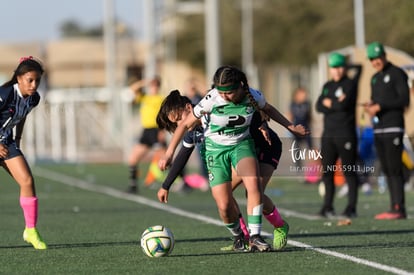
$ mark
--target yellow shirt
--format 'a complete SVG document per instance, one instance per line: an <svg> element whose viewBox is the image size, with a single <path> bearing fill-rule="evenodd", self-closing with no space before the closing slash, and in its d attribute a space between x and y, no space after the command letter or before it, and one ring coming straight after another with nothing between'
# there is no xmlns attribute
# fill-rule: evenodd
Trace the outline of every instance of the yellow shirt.
<svg viewBox="0 0 414 275"><path fill-rule="evenodd" d="M156 118L161 106L164 97L160 95L149 95L145 94L147 95L143 95L140 101L141 106L140 107L140 115L141 121L143 128L158 128L158 126L156 122Z"/></svg>

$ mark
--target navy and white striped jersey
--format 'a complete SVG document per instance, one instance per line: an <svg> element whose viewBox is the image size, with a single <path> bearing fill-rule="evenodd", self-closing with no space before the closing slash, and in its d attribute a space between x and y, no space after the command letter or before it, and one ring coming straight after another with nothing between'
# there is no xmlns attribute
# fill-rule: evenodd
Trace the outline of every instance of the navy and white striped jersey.
<svg viewBox="0 0 414 275"><path fill-rule="evenodd" d="M0 143L7 144L11 143L13 139L13 128L29 114L31 110L39 104L40 100L40 96L38 92L37 92L30 96L25 98L22 95L19 89L17 83L12 86L8 87L0 87Z"/></svg>

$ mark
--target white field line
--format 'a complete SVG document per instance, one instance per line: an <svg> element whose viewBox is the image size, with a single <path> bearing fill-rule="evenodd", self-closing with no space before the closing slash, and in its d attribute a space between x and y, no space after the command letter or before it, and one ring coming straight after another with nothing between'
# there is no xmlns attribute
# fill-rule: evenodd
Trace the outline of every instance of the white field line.
<svg viewBox="0 0 414 275"><path fill-rule="evenodd" d="M37 167L33 172L36 176L41 177L85 190L103 194L113 197L138 203L175 214L181 216L207 223L219 226L223 226L222 221L206 216L197 214L187 211L165 204L137 195L125 194L127 193L108 187L102 186L82 180L53 171ZM414 272L407 271L394 267L377 263L330 250L318 248L312 246L298 241L288 240L288 244L294 246L311 250L327 255L339 258L359 264L365 265L380 270L395 274L414 275ZM263 235L267 237L271 237L273 233L266 232L262 232ZM292 211L289 214L293 216L297 213ZM302 214L301 214L301 216L307 216Z"/></svg>

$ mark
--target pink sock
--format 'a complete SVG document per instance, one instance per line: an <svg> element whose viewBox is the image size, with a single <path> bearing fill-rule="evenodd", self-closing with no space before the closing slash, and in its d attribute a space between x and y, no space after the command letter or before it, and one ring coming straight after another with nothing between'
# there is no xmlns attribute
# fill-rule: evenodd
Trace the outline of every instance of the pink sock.
<svg viewBox="0 0 414 275"><path fill-rule="evenodd" d="M275 206L274 207L273 212L267 215L264 215L267 220L275 227L280 227L284 225L284 223L283 219L282 219L280 214Z"/></svg>
<svg viewBox="0 0 414 275"><path fill-rule="evenodd" d="M240 216L239 220L240 226L246 239L250 238L249 232L245 222L242 216Z"/></svg>
<svg viewBox="0 0 414 275"><path fill-rule="evenodd" d="M37 222L38 208L38 204L37 197L20 197L20 204L24 214L25 222L27 228L32 228L36 227Z"/></svg>

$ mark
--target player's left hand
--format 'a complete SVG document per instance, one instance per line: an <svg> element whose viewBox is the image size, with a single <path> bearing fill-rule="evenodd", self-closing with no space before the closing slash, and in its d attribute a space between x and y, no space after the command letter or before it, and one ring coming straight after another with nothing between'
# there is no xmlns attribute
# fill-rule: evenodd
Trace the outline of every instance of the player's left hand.
<svg viewBox="0 0 414 275"><path fill-rule="evenodd" d="M173 158L166 154L160 158L158 162L158 166L160 169L160 170L164 171L168 168L171 163L172 159Z"/></svg>
<svg viewBox="0 0 414 275"><path fill-rule="evenodd" d="M301 137L310 134L310 131L303 126L304 125L299 124L297 125L292 125L288 126L288 129L294 134Z"/></svg>
<svg viewBox="0 0 414 275"><path fill-rule="evenodd" d="M267 123L262 123L262 125L258 128L261 132L264 138L268 143L270 146L271 144L271 139L269 133L269 129L267 127Z"/></svg>

